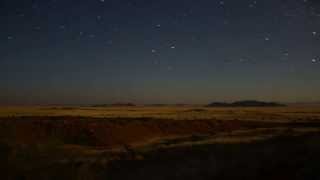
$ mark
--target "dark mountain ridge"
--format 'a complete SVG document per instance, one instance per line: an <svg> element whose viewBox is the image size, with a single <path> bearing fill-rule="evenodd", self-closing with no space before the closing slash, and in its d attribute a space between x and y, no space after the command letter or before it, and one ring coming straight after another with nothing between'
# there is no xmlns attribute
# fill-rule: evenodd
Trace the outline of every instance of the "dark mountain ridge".
<svg viewBox="0 0 320 180"><path fill-rule="evenodd" d="M244 101L238 101L230 103L222 102L214 102L207 105L206 107L279 107L286 106L286 105L275 102L267 102L252 100L246 100Z"/></svg>

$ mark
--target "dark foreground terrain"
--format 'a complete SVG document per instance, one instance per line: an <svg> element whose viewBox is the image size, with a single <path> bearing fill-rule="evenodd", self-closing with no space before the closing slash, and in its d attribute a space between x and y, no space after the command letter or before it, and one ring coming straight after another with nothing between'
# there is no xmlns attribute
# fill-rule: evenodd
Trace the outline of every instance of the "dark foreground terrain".
<svg viewBox="0 0 320 180"><path fill-rule="evenodd" d="M27 116L25 117L0 117L0 179L27 180L92 180L108 179L112 180L125 179L153 180L187 179L203 180L210 179L242 179L246 180L267 179L320 179L320 122L318 118L292 119L286 121L248 120L241 120L237 119L229 120L208 119L180 120L152 118L104 118L64 116Z"/></svg>

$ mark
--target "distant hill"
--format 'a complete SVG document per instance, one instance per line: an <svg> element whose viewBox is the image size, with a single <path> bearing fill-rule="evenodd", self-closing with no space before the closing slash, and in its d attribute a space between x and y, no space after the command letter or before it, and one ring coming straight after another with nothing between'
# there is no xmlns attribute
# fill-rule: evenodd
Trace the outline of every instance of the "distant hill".
<svg viewBox="0 0 320 180"><path fill-rule="evenodd" d="M286 105L274 102L267 102L251 100L246 100L248 101L237 101L232 103L218 102L214 102L207 105L206 107L279 107L286 106Z"/></svg>
<svg viewBox="0 0 320 180"><path fill-rule="evenodd" d="M214 102L209 104L208 103L207 107L230 107L233 105L230 103L218 102Z"/></svg>
<svg viewBox="0 0 320 180"><path fill-rule="evenodd" d="M98 104L91 106L94 107L130 107L137 106L135 104L131 103L117 103L113 104Z"/></svg>

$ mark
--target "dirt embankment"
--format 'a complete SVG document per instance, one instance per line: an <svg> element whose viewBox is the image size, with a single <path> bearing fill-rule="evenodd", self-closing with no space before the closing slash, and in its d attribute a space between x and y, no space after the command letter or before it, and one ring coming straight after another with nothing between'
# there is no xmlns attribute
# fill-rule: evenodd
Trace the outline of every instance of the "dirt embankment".
<svg viewBox="0 0 320 180"><path fill-rule="evenodd" d="M292 180L307 179L320 179L318 163L320 159L319 152L320 148L318 139L320 134L316 133L297 137L292 137L286 136L273 138L259 142L227 144L206 144L165 149L161 149L151 152L144 156L145 160L135 161L116 161L109 165L109 168L105 171L110 179L155 179L159 180L172 179L196 180L223 179L239 179L254 180L259 179L263 180L276 179L288 179Z"/></svg>
<svg viewBox="0 0 320 180"><path fill-rule="evenodd" d="M226 120L222 121L216 120L180 120L141 118L116 118L60 117L16 117L0 119L0 168L3 179L87 179L141 179L189 179L249 179L319 179L318 168L320 146L319 141L320 135L319 131L320 123L316 121L304 122L293 122L281 123L261 121ZM221 134L226 134L226 138L236 138L240 135L244 137L257 137L259 133L276 135L274 129L286 129L286 134L279 134L270 138L251 141L245 143L241 142L228 143L224 141L210 142L206 138L217 137ZM131 147L135 143L145 142L156 138L164 138L156 143L151 143L147 146ZM316 127L316 131L302 133L302 135L297 134L297 130L314 129ZM122 151L114 151L113 147L121 146Z"/></svg>
<svg viewBox="0 0 320 180"><path fill-rule="evenodd" d="M320 154L319 133L313 133L302 136L282 137L275 137L267 140L245 143L223 144L225 143L195 145L191 146L182 146L156 149L145 152L134 151L134 153L138 158L132 158L131 152L125 152L119 155L118 158L108 161L104 161L105 158L109 158L109 154L88 158L86 156L74 157L70 157L60 156L63 160L58 162L55 156L50 156L49 160L45 159L37 153L27 157L23 150L22 155L15 157L16 161L9 161L8 166L1 167L0 163L0 169L7 168L7 170L2 172L3 179L53 180L57 179L64 180L102 180L106 179L119 180L132 180L130 179L147 180L153 179L156 180L205 180L220 179L224 180L239 179L251 180L288 179L292 180L309 179L319 179L320 177L318 164L320 160ZM5 160L5 156L0 156L0 159ZM0 146L0 150L5 150L7 149Z"/></svg>
<svg viewBox="0 0 320 180"><path fill-rule="evenodd" d="M305 126L319 126L319 123L315 122L313 124L305 123L279 123L252 121L226 120L222 121L216 120L177 120L163 119L141 118L117 118L111 119L78 117L22 117L18 118L1 118L0 123L1 137L14 138L14 141L22 143L39 143L53 139L58 140L66 144L75 144L102 147L113 147L142 142L150 139L174 136L195 135L213 135L222 132L230 132L236 130L240 130L260 128L287 127L300 125Z"/></svg>

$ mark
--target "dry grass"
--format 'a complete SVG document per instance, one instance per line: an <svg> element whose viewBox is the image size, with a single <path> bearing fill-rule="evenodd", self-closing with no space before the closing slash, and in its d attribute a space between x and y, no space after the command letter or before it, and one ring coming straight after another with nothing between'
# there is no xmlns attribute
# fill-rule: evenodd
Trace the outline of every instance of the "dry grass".
<svg viewBox="0 0 320 180"><path fill-rule="evenodd" d="M240 177L244 179L292 179L301 177L297 179L319 179L319 174L310 172L320 172L318 167L320 144L318 140L320 136L320 106L298 106L263 108L206 108L198 106L190 106L178 107L174 106L154 107L50 107L0 107L0 162L0 171L9 173L1 175L0 179L152 179L157 176L161 179L233 179Z"/></svg>
<svg viewBox="0 0 320 180"><path fill-rule="evenodd" d="M225 120L233 120L237 119L242 120L289 121L287 120L320 119L320 106L298 106L259 108L206 108L198 106L193 106L177 107L173 106L157 107L137 106L139 107L61 107L51 107L0 107L0 117L39 116L79 116L88 117L121 118L139 118L143 117L182 120L212 119Z"/></svg>

